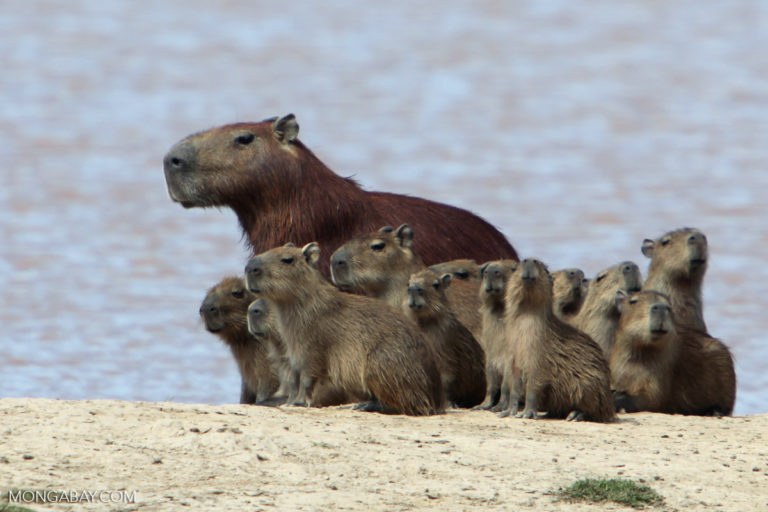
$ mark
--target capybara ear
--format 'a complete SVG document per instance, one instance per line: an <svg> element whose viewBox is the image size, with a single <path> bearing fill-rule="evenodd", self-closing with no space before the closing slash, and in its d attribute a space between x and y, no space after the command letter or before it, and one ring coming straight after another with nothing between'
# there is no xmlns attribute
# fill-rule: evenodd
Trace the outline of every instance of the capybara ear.
<svg viewBox="0 0 768 512"><path fill-rule="evenodd" d="M649 258L652 258L655 246L655 241L648 239L644 239L643 243L641 248L642 254Z"/></svg>
<svg viewBox="0 0 768 512"><path fill-rule="evenodd" d="M486 270L490 263L491 262L487 262L480 266L479 271L480 277L483 278Z"/></svg>
<svg viewBox="0 0 768 512"><path fill-rule="evenodd" d="M447 286L451 283L452 279L452 275L449 273L444 273L440 278L441 283L443 287Z"/></svg>
<svg viewBox="0 0 768 512"><path fill-rule="evenodd" d="M395 240L403 247L410 247L412 244L414 234L412 229L409 224L403 224L399 227L398 227L395 233Z"/></svg>
<svg viewBox="0 0 768 512"><path fill-rule="evenodd" d="M311 242L302 247L302 253L307 262L312 266L316 267L320 257L320 247L317 242Z"/></svg>
<svg viewBox="0 0 768 512"><path fill-rule="evenodd" d="M395 229L391 226L382 226L378 231L378 232L383 233L392 233L394 230Z"/></svg>
<svg viewBox="0 0 768 512"><path fill-rule="evenodd" d="M274 122L272 127L276 138L280 141L286 143L291 142L297 138L299 131L299 126L294 115L292 113L278 119Z"/></svg>
<svg viewBox="0 0 768 512"><path fill-rule="evenodd" d="M295 244L294 244L290 242L287 243L283 246L286 247L295 247Z"/></svg>
<svg viewBox="0 0 768 512"><path fill-rule="evenodd" d="M627 299L627 295L621 290L617 290L616 294L615 299L616 306L620 314L623 313L624 308L626 304Z"/></svg>

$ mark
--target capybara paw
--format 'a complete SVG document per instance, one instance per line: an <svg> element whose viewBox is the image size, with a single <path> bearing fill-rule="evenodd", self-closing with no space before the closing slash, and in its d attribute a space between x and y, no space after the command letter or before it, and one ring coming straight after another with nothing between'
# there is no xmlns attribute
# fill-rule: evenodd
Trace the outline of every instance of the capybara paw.
<svg viewBox="0 0 768 512"><path fill-rule="evenodd" d="M583 412L576 410L570 412L566 419L566 421L586 421L586 416Z"/></svg>
<svg viewBox="0 0 768 512"><path fill-rule="evenodd" d="M353 409L365 412L382 412L383 409L381 404L376 401L368 401L366 402L360 402L354 405Z"/></svg>
<svg viewBox="0 0 768 512"><path fill-rule="evenodd" d="M516 417L524 419L537 419L538 415L536 411L531 409L525 409L520 413L516 415Z"/></svg>

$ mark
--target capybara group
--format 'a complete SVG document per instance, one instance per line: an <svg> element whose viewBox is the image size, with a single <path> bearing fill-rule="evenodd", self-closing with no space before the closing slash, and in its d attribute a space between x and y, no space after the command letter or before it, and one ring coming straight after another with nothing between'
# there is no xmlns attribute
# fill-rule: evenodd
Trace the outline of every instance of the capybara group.
<svg viewBox="0 0 768 512"><path fill-rule="evenodd" d="M254 257L247 264L245 271L247 288L269 300L293 370L298 376L299 387L296 402L311 405L313 388L318 380L327 378L333 385L358 398L378 403L382 410L413 415L428 415L442 412L445 406L442 385L434 354L414 324L407 320L400 310L372 298L344 293L327 281L317 268L321 250L317 243L311 242L300 249L290 244L272 249Z"/></svg>
<svg viewBox="0 0 768 512"><path fill-rule="evenodd" d="M616 340L610 363L617 408L632 412L641 410L659 412L696 415L731 415L735 401L736 383L733 361L729 350L722 342L697 329L677 322L671 302L667 296L657 291L642 291L619 300L621 315Z"/></svg>

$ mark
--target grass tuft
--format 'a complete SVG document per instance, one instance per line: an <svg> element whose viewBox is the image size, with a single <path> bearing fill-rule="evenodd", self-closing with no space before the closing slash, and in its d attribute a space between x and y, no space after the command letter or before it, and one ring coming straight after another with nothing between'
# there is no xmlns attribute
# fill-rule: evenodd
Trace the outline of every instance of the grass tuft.
<svg viewBox="0 0 768 512"><path fill-rule="evenodd" d="M573 502L578 501L597 503L609 501L636 508L643 508L647 506L659 506L663 504L663 497L648 486L636 483L632 481L620 479L584 479L576 482L567 488L559 491L559 497L564 500Z"/></svg>

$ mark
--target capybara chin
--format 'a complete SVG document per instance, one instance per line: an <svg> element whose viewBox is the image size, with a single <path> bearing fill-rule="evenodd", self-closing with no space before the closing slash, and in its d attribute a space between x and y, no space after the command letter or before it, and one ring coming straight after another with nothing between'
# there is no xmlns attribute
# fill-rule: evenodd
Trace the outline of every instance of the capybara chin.
<svg viewBox="0 0 768 512"><path fill-rule="evenodd" d="M618 297L621 314L615 345L610 362L616 407L630 412L643 411L696 415L731 415L735 401L736 381L732 357L727 347L720 341L697 329L678 324L674 317L674 311L667 296L655 291L642 291L628 297Z"/></svg>
<svg viewBox="0 0 768 512"><path fill-rule="evenodd" d="M511 341L515 367L519 369L525 391L525 408L520 416L524 418L538 418L538 410L545 410L550 417L565 417L569 419L599 421L604 422L613 420L615 416L610 386L609 368L600 348L590 337L554 316L553 305L552 278L544 264L534 259L524 259L507 285L507 310L506 315L507 339Z"/></svg>
<svg viewBox="0 0 768 512"><path fill-rule="evenodd" d="M410 275L427 269L420 256L413 249L414 231L409 224L404 224L395 229L389 226L385 226L375 232L358 236L348 241L331 256L331 270L333 283L343 290L362 294L379 299L399 310L405 297ZM477 284L457 280L446 292L450 307L460 322L478 339L481 333Z"/></svg>
<svg viewBox="0 0 768 512"><path fill-rule="evenodd" d="M456 258L471 258L480 261L496 258L517 258L515 251L503 235L486 221L466 210L416 197L382 192L364 191L353 179L340 177L330 169L298 139L299 126L293 113L283 117L267 119L261 122L229 124L191 135L176 143L163 158L164 174L171 199L186 207L231 207L236 214L244 234L255 254L290 241L302 244L317 240L323 248L319 269L329 277L328 260L331 253L344 242L357 235L370 232L387 223L411 223L423 236L415 247L428 265Z"/></svg>
<svg viewBox="0 0 768 512"><path fill-rule="evenodd" d="M575 316L579 311L582 306L586 294L585 277L583 271L577 268L569 268L556 271L552 273L553 279L554 309L555 314L564 321Z"/></svg>
<svg viewBox="0 0 768 512"><path fill-rule="evenodd" d="M479 288L481 324L481 334L478 340L485 351L486 382L487 382L485 399L476 409L491 409L497 412L508 409L509 405L510 390L503 381L506 365L511 364L511 356L506 349L504 321L506 305L505 297L507 284L511 276L516 270L519 262L512 260L498 260L485 263L480 270L482 280Z"/></svg>
<svg viewBox="0 0 768 512"><path fill-rule="evenodd" d="M708 262L708 245L706 236L699 230L692 228L683 228L666 233L656 240L644 239L641 252L651 260L643 289L658 291L668 296L677 322L706 332L707 328L703 316L702 293L702 285Z"/></svg>
<svg viewBox="0 0 768 512"><path fill-rule="evenodd" d="M471 407L480 403L483 399L486 388L484 363L485 357L483 350L471 332L459 322L449 305L445 290L451 283L451 274L447 273L441 276L430 270L423 270L410 277L407 290L407 296L402 305L403 310L408 317L414 320L435 352L437 363L446 397L452 406L461 407Z"/></svg>
<svg viewBox="0 0 768 512"><path fill-rule="evenodd" d="M438 275L442 275L447 273L451 274L452 279L473 282L471 283L479 284L481 280L480 273L480 265L473 260L469 259L457 259L449 261L429 266L429 268Z"/></svg>
<svg viewBox="0 0 768 512"><path fill-rule="evenodd" d="M639 268L636 264L630 261L625 261L608 268L598 273L595 278L590 281L586 296L578 314L566 320L592 338L602 349L606 359L609 359L614 344L616 331L619 319L616 297L619 292L627 295L639 291L642 285L642 280Z"/></svg>
<svg viewBox="0 0 768 512"><path fill-rule="evenodd" d="M200 314L207 330L217 335L230 349L240 371L242 382L240 403L264 403L277 391L279 384L278 377L267 356L267 348L263 342L250 334L247 325L247 307L256 297L245 288L244 279L237 277L227 277L209 290L200 307Z"/></svg>
<svg viewBox="0 0 768 512"><path fill-rule="evenodd" d="M401 312L375 299L341 292L327 281L317 269L320 252L319 244L312 242L300 249L291 245L271 249L251 259L245 269L247 287L265 297L273 308L277 325L285 343L292 368L300 376L297 403L310 403L313 387L318 380L327 378L332 385L362 400L377 400L385 410L412 415L436 414L444 410L444 398L439 374L433 354L416 328Z"/></svg>

